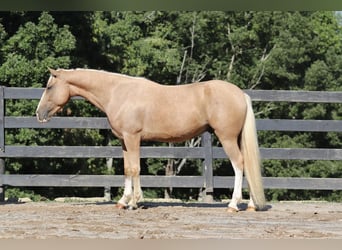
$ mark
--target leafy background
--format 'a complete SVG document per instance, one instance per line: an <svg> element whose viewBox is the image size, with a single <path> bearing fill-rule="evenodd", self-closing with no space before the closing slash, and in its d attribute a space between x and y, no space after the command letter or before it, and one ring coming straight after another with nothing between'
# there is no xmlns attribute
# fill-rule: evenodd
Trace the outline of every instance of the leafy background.
<svg viewBox="0 0 342 250"><path fill-rule="evenodd" d="M3 86L24 87L44 87L48 78L47 67L58 68L74 68L79 67L100 69L148 78L163 84L181 84L212 79L220 79L232 82L245 89L316 90L342 91L342 21L340 13L328 11L306 12L273 12L169 11L132 11L114 12L91 11L87 12L0 12L0 81ZM122 159L6 159L6 173L49 174L123 174ZM120 144L109 131L80 129L7 129L6 134L6 144L39 145L114 145ZM342 119L342 108L340 104L267 103L255 102L254 109L258 118L303 119ZM263 160L263 171L265 176L320 177L342 177L342 161ZM259 141L261 147L279 147L342 148L341 133L317 133L258 131ZM142 159L142 174L192 175L201 173L201 163L197 160ZM104 190L97 188L23 188L8 192L17 195L23 192L37 195L41 199L51 199L57 196L101 196ZM335 191L266 190L267 198L275 200L294 199L309 199L342 200L342 192ZM6 116L33 116L38 101L12 100L6 102ZM198 199L199 189L145 189L145 196L158 197L170 196L185 199ZM85 101L73 101L68 104L61 115L67 116L103 116L105 115ZM214 170L216 175L234 175L228 160L215 161ZM217 189L214 194L217 199L230 197L231 191ZM189 146L199 145L199 138L184 143ZM113 197L119 196L123 189L112 188Z"/></svg>

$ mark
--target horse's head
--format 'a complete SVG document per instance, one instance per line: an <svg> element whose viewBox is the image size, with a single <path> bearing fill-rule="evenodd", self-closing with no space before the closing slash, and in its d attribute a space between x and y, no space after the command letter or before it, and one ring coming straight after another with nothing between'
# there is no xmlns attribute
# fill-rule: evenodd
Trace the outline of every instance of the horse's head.
<svg viewBox="0 0 342 250"><path fill-rule="evenodd" d="M45 122L49 121L52 116L57 112L60 111L70 98L70 91L69 84L60 76L61 72L58 70L49 69L51 74L46 87L41 98L36 111L36 115L39 122Z"/></svg>

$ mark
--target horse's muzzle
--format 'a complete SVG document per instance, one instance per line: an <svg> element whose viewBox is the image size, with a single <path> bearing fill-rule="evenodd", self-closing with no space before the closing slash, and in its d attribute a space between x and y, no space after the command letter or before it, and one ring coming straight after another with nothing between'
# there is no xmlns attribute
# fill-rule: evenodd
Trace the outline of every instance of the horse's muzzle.
<svg viewBox="0 0 342 250"><path fill-rule="evenodd" d="M50 120L50 119L47 112L44 112L43 114L37 111L36 114L37 120L42 123L47 122Z"/></svg>

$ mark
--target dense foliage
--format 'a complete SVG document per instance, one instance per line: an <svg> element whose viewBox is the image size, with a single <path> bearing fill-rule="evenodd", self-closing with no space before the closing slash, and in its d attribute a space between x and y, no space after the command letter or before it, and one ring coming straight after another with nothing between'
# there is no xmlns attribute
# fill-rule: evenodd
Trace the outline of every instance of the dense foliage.
<svg viewBox="0 0 342 250"><path fill-rule="evenodd" d="M48 76L47 67L58 68L87 67L149 78L164 84L181 84L215 78L230 81L245 89L326 90L342 90L342 29L340 16L333 12L216 12L210 11L188 12L172 11L168 12L152 11L142 12L0 12L0 81L2 85L20 87L44 87ZM44 130L24 129L6 130L6 144L43 145L117 145L118 141L108 131L65 129ZM94 159L6 159L6 170L11 173L80 173L85 174L122 173L122 160ZM342 119L342 106L336 104L256 103L254 108L258 118L315 119ZM263 160L264 176L342 177L342 163L338 161L285 161ZM259 132L259 144L265 147L301 147L342 148L341 133ZM143 174L195 174L199 174L201 167L198 161L170 161L166 159L141 160ZM342 200L341 191L313 191L267 190L268 199L305 199L320 198ZM75 101L68 104L62 116L104 116L100 111L83 101ZM32 116L38 101L22 101L14 100L6 103L6 115L17 115ZM101 195L99 189L44 189L34 191L49 198L60 195ZM215 175L233 174L228 161L215 161ZM185 199L198 196L198 190L173 190L172 195ZM149 195L163 196L163 190L151 190ZM215 190L216 198L226 198L220 190ZM198 140L194 139L188 145L198 145ZM114 196L122 190L113 189Z"/></svg>

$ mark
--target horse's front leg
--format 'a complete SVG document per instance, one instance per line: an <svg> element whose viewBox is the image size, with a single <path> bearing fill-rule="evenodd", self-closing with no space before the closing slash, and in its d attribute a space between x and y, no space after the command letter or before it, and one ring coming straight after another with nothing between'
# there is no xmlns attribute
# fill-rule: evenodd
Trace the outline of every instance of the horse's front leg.
<svg viewBox="0 0 342 250"><path fill-rule="evenodd" d="M135 176L133 176L133 198L129 204L129 208L133 208L134 209L138 207L137 203L143 200L143 193L141 189L140 180L140 176L139 171L137 175ZM140 168L139 169L140 171Z"/></svg>
<svg viewBox="0 0 342 250"><path fill-rule="evenodd" d="M137 208L137 203L143 198L140 183L140 137L137 135L126 134L124 137L123 144L124 167L125 177L125 188L124 193L122 197L118 202L118 206L121 207L133 209ZM133 185L133 191L132 188L132 183Z"/></svg>
<svg viewBox="0 0 342 250"><path fill-rule="evenodd" d="M143 199L143 195L140 184L140 176L138 175L132 177L132 176L125 175L125 182L124 193L122 197L118 202L117 207L121 208L136 209L137 207L137 203ZM133 181L133 191L132 188L132 179Z"/></svg>
<svg viewBox="0 0 342 250"><path fill-rule="evenodd" d="M128 204L132 199L132 177L127 175L125 169L125 176L124 191L123 195L119 201L117 203L117 207L120 208L127 208Z"/></svg>

